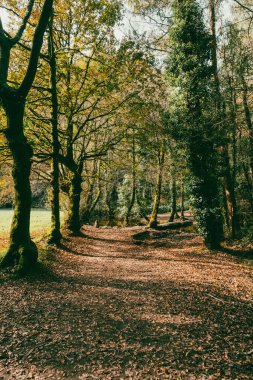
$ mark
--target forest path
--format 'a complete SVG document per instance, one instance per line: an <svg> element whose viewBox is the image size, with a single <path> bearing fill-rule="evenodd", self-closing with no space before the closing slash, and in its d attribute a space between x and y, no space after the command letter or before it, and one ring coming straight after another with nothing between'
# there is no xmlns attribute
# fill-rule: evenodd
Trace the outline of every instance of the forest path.
<svg viewBox="0 0 253 380"><path fill-rule="evenodd" d="M53 250L49 264L50 270L23 280L1 279L0 379L51 379L134 379L252 379L253 368L252 363L253 346L252 337L252 266L234 256L218 252L211 253L204 249L198 236L189 232L147 232L143 226L121 229L84 227L83 236L67 238L61 248Z"/></svg>

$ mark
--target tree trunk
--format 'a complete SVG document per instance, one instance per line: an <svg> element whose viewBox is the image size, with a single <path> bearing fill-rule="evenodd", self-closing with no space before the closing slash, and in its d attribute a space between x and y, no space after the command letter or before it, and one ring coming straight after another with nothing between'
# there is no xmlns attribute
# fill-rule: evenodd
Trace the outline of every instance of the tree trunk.
<svg viewBox="0 0 253 380"><path fill-rule="evenodd" d="M2 261L2 266L16 266L21 270L27 270L35 264L37 260L38 254L36 246L32 241L30 237L30 228L31 196L30 178L31 166L31 159L33 155L33 151L24 134L23 125L23 121L25 104L21 98L15 99L15 94L4 106L7 115L8 125L5 133L13 159L13 168L12 172L14 184L15 196L15 205L10 234L10 244L7 252Z"/></svg>
<svg viewBox="0 0 253 380"><path fill-rule="evenodd" d="M60 193L59 184L59 160L60 146L58 132L58 106L57 83L56 60L53 37L53 16L52 16L49 27L49 44L48 48L50 57L51 83L51 90L52 116L51 120L52 130L52 142L53 146L52 169L52 178L51 183L52 187L51 208L51 228L48 241L49 244L59 244L61 240L62 236L60 230L60 204L59 197Z"/></svg>
<svg viewBox="0 0 253 380"><path fill-rule="evenodd" d="M87 205L86 206L85 210L83 212L82 219L82 223L87 224L91 223L90 222L91 215L95 208L98 203L101 196L101 189L99 188L95 197L93 201Z"/></svg>
<svg viewBox="0 0 253 380"><path fill-rule="evenodd" d="M88 194L86 198L86 204L83 210L82 209L81 218L82 224L89 224L92 213L96 207L100 199L101 195L101 182L100 178L101 170L101 163L99 160L98 165L98 169L95 161L92 175L93 179L91 184L89 185ZM93 195L95 186L96 170L97 172L98 188L94 199L93 200Z"/></svg>
<svg viewBox="0 0 253 380"><path fill-rule="evenodd" d="M132 189L130 202L127 209L124 219L124 226L128 226L129 224L129 220L131 213L132 209L134 206L136 198L136 163L135 144L135 137L133 133L132 144L132 156L133 160L132 167Z"/></svg>
<svg viewBox="0 0 253 380"><path fill-rule="evenodd" d="M251 213L253 214L253 188L250 177L249 175L247 166L243 163L242 166L246 182L247 186L248 197L251 209Z"/></svg>
<svg viewBox="0 0 253 380"><path fill-rule="evenodd" d="M239 229L239 225L237 211L237 207L235 195L234 191L233 178L231 174L230 162L229 158L228 147L228 143L226 142L221 146L224 168L224 178L223 183L226 200L226 206L229 217L230 227L232 239L236 237L236 234ZM223 126L226 133L227 134L225 122L224 122L227 118L224 100L221 93L220 87L220 83L218 71L217 48L216 23L216 19L215 0L209 0L210 20L210 25L212 40L212 63L214 71L214 79L216 90L216 105L220 124Z"/></svg>
<svg viewBox="0 0 253 380"><path fill-rule="evenodd" d="M180 215L181 220L185 220L185 193L184 182L183 177L182 175L181 182L181 217Z"/></svg>
<svg viewBox="0 0 253 380"><path fill-rule="evenodd" d="M243 92L243 103L245 118L246 123L249 133L250 156L250 162L251 180L253 184L253 127L251 117L251 113L248 102L248 90L246 82L244 78L242 76Z"/></svg>
<svg viewBox="0 0 253 380"><path fill-rule="evenodd" d="M139 207L139 212L141 217L144 218L149 224L149 220L150 220L148 216L147 216L144 208L139 197L138 191L137 193L136 191L136 200Z"/></svg>
<svg viewBox="0 0 253 380"><path fill-rule="evenodd" d="M155 192L154 200L153 204L152 211L150 218L149 225L150 228L156 228L158 223L157 222L158 213L159 209L160 201L161 197L162 181L163 170L165 157L165 144L163 141L161 151L158 158L159 165L157 177Z"/></svg>
<svg viewBox="0 0 253 380"><path fill-rule="evenodd" d="M29 60L23 81L18 88L10 87L8 81L8 74L10 62L10 54L11 50L21 39L32 11L34 2L29 2L26 13L21 22L21 26L15 36L11 38L5 32L0 22L0 99L7 117L7 128L5 133L12 156L13 160L13 177L15 193L15 206L10 235L10 245L8 250L2 261L3 265L17 266L20 270L28 270L36 263L38 254L36 245L31 241L30 234L31 191L30 184L31 160L33 155L33 151L24 134L24 127L23 123L25 106L27 96L33 84L37 72L39 57L43 42L44 34L47 28L52 9L53 0L45 0L37 25L34 32Z"/></svg>
<svg viewBox="0 0 253 380"><path fill-rule="evenodd" d="M66 223L66 227L72 234L77 235L80 233L81 226L80 217L80 203L82 188L82 175L77 172L73 172L72 175L69 194L69 210L67 219Z"/></svg>
<svg viewBox="0 0 253 380"><path fill-rule="evenodd" d="M222 152L223 157L225 165L224 164L225 168L226 171L224 177L224 186L227 208L228 215L229 221L229 225L231 229L231 236L233 239L236 238L236 235L239 229L239 223L237 209L237 205L235 197L233 182L233 179L231 175L231 174L228 151L227 145L223 147Z"/></svg>
<svg viewBox="0 0 253 380"><path fill-rule="evenodd" d="M177 189L175 176L173 175L172 181L172 185L171 202L171 214L169 220L169 222L173 222L175 218L177 218L179 217L177 211Z"/></svg>

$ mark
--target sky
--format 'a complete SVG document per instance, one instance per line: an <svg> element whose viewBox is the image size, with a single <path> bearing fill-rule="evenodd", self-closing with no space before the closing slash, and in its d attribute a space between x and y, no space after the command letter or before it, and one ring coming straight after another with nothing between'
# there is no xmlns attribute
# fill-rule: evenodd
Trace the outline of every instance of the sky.
<svg viewBox="0 0 253 380"><path fill-rule="evenodd" d="M126 10L126 14L123 21L122 25L118 27L116 31L116 36L121 39L124 35L128 34L128 31L132 29L132 27L137 30L142 32L146 31L147 33L151 31L151 30L155 28L154 24L152 25L149 20L145 20L139 16L133 16L131 12ZM223 9L222 11L224 15L225 19L231 19L232 15L231 10L231 5L233 1L234 0L224 0L223 3ZM6 27L8 19L6 11L2 9L0 9L0 14L4 27Z"/></svg>
<svg viewBox="0 0 253 380"><path fill-rule="evenodd" d="M2 21L3 25L6 26L7 16L6 11L5 11L1 9L0 10L0 14Z"/></svg>
<svg viewBox="0 0 253 380"><path fill-rule="evenodd" d="M117 31L117 37L121 38L122 37L127 34L128 34L128 31L132 29L132 27L138 31L142 32L146 32L149 33L150 31L154 31L157 27L156 25L149 20L139 16L133 16L133 14L128 10L123 21L123 25L120 26ZM232 16L231 4L232 5L233 4L233 0L223 0L222 5L221 11L223 14L224 21L231 20Z"/></svg>

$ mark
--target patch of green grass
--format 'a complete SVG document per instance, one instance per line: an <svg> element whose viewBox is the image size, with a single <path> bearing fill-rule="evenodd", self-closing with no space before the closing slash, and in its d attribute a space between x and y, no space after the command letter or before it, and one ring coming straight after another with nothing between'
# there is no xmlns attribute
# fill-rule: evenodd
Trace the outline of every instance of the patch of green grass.
<svg viewBox="0 0 253 380"><path fill-rule="evenodd" d="M40 231L46 232L50 228L51 216L51 212L50 210L42 209L32 209L31 216L31 232L42 232ZM0 209L0 234L5 233L10 231L12 217L13 215L13 210L9 209Z"/></svg>

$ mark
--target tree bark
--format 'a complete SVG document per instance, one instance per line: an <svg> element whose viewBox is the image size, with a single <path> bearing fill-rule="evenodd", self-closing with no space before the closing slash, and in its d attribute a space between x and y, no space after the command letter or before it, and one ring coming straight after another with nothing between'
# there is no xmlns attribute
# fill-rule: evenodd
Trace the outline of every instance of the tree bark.
<svg viewBox="0 0 253 380"><path fill-rule="evenodd" d="M237 204L235 195L234 191L233 178L231 174L230 160L229 159L228 144L226 141L222 146L221 151L224 167L223 184L225 192L227 212L228 212L230 225L231 234L232 238L235 238L239 228L238 216L237 211ZM221 93L220 87L220 83L218 71L217 48L216 23L216 19L215 0L209 0L210 20L210 25L212 40L212 62L214 73L214 82L216 89L216 105L219 115L220 123L224 125L224 129L226 132L226 127L224 121L226 118L226 114L224 100Z"/></svg>
<svg viewBox="0 0 253 380"><path fill-rule="evenodd" d="M25 271L30 269L36 263L38 254L36 245L32 241L30 235L31 192L30 182L31 162L33 151L25 136L23 124L26 100L29 92L33 84L37 71L39 58L43 42L44 35L51 15L53 0L45 0L43 6L39 20L34 33L31 50L26 72L23 80L18 88L13 88L8 85L8 75L11 49L19 42L25 29L33 8L34 1L30 0L26 12L19 29L14 38L7 37L0 19L0 97L1 103L5 111L7 119L7 127L5 134L13 159L13 171L12 171L15 193L15 206L10 235L10 243L9 248L2 261L2 265L7 266L16 266L21 270Z"/></svg>
<svg viewBox="0 0 253 380"><path fill-rule="evenodd" d="M158 162L159 165L156 183L155 194L153 203L152 212L150 217L149 226L151 228L156 228L158 223L157 220L160 202L161 197L162 181L163 170L164 166L165 156L165 143L163 140L161 150L159 153Z"/></svg>
<svg viewBox="0 0 253 380"><path fill-rule="evenodd" d="M251 118L251 113L248 102L248 90L246 82L244 78L242 76L243 92L243 105L244 109L245 119L249 134L250 154L250 162L251 180L253 184L253 126Z"/></svg>
<svg viewBox="0 0 253 380"><path fill-rule="evenodd" d="M51 175L52 177L51 184L52 188L51 205L51 228L48 240L48 244L59 244L61 240L62 236L60 230L60 204L59 195L60 197L59 180L60 175L59 168L59 159L60 147L58 131L58 105L57 82L57 66L54 46L53 33L53 15L52 15L49 26L49 42L48 47L50 59L50 68L51 92L52 114L51 120L52 130L52 143L53 147L52 156L52 171Z"/></svg>
<svg viewBox="0 0 253 380"><path fill-rule="evenodd" d="M128 226L129 224L129 220L131 213L132 210L134 206L136 198L136 161L135 142L135 138L133 134L132 143L132 156L133 160L132 167L132 189L130 202L127 209L124 219L124 226Z"/></svg>
<svg viewBox="0 0 253 380"><path fill-rule="evenodd" d="M82 189L82 176L80 173L76 172L72 172L72 176L71 181L69 195L69 210L67 218L66 225L67 230L71 232L72 234L77 235L80 233L81 226L80 217L80 204Z"/></svg>
<svg viewBox="0 0 253 380"><path fill-rule="evenodd" d="M182 175L181 180L181 213L180 218L181 220L185 220L185 193L184 180Z"/></svg>
<svg viewBox="0 0 253 380"><path fill-rule="evenodd" d="M225 169L226 171L224 177L224 186L226 201L227 208L229 221L229 225L231 229L231 236L233 239L236 238L237 233L239 229L239 223L237 209L237 204L235 196L233 181L232 175L231 174L229 158L228 149L227 145L222 148L222 151L223 157L225 164Z"/></svg>
<svg viewBox="0 0 253 380"><path fill-rule="evenodd" d="M177 207L177 189L175 176L173 174L172 183L172 187L171 192L172 190L171 197L171 214L169 220L169 222L173 222L175 218L178 218Z"/></svg>
<svg viewBox="0 0 253 380"><path fill-rule="evenodd" d="M38 254L36 246L32 241L30 237L30 223L31 201L30 173L31 171L31 159L33 155L33 151L24 134L23 127L23 121L25 105L24 99L17 97L15 91L12 91L8 100L4 105L7 117L8 125L5 134L13 159L13 167L12 174L14 183L15 199L14 215L12 221L10 236L10 243L9 248L2 261L2 266L16 266L21 270L27 270L36 263Z"/></svg>

